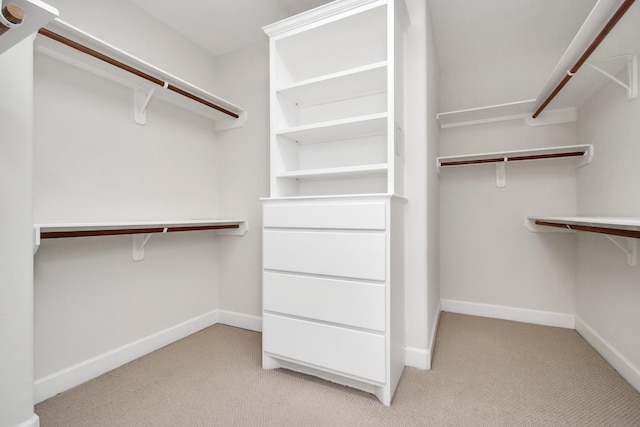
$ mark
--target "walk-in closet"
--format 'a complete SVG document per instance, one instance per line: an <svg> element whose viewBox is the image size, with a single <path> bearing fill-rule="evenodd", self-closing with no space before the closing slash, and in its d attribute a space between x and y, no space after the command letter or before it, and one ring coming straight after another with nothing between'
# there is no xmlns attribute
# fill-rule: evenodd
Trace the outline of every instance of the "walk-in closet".
<svg viewBox="0 0 640 427"><path fill-rule="evenodd" d="M404 404L403 377L416 395L434 367L441 318L468 331L483 324L491 334L563 330L596 354L629 391L631 409L640 393L640 171L640 107L638 83L640 44L640 4L633 0L247 0L243 1L65 0L0 0L0 10L0 312L0 427L49 425L33 408L66 392L158 351L201 336L255 346L236 361L271 377L327 385L326 394L342 393L390 411L429 406L425 403ZM520 335L492 349L511 352L527 338ZM257 425L281 418L258 415ZM557 413L538 419L553 424ZM405 422L419 416L401 413ZM478 367L488 356L477 354Z"/></svg>

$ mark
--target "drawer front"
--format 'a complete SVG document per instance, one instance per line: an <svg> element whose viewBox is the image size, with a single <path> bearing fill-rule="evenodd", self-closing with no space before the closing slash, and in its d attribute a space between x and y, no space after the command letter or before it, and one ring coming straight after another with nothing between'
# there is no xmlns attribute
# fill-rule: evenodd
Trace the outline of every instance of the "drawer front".
<svg viewBox="0 0 640 427"><path fill-rule="evenodd" d="M381 383L385 383L385 336L364 332L351 330L329 325L321 324L269 314L263 314L263 350L274 355L334 371Z"/></svg>
<svg viewBox="0 0 640 427"><path fill-rule="evenodd" d="M265 272L263 276L263 309L269 311L379 331L384 332L385 328L385 293L386 289L384 285L333 279Z"/></svg>
<svg viewBox="0 0 640 427"><path fill-rule="evenodd" d="M369 203L331 203L321 204L317 203L311 204L296 203L276 204L265 204L263 210L263 227L290 228L316 228L384 230L386 226L386 202L371 202Z"/></svg>
<svg viewBox="0 0 640 427"><path fill-rule="evenodd" d="M264 269L366 279L382 281L386 280L386 235L382 233L317 232L265 230L263 234L263 265Z"/></svg>

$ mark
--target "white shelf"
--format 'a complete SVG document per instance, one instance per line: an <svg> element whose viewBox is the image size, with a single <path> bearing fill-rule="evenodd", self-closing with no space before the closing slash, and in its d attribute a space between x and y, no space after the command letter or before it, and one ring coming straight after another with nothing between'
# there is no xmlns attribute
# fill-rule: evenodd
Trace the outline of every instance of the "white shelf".
<svg viewBox="0 0 640 427"><path fill-rule="evenodd" d="M471 125L524 118L530 126L576 121L577 117L575 111L612 80L590 68L589 63L599 63L604 60L607 64L605 68L610 75L617 76L622 72L625 66L630 67L629 55L636 53L640 50L640 13L640 7L631 7L574 76L550 103L537 119L532 119L532 115L567 73L576 63L586 49L597 36L620 5L619 0L599 0L596 4L576 35L555 67L535 99L469 109L439 113L437 117L442 128ZM637 70L633 78L623 78L631 87L631 81L636 80L637 92ZM621 88L621 97L625 93Z"/></svg>
<svg viewBox="0 0 640 427"><path fill-rule="evenodd" d="M437 162L438 172L442 167L453 166L458 166L474 164L493 163L526 160L534 160L569 157L574 157L579 160L577 166L582 166L591 162L593 155L593 146L590 144L583 144L579 145L574 145L522 150L514 150L473 154L438 157Z"/></svg>
<svg viewBox="0 0 640 427"><path fill-rule="evenodd" d="M506 166L507 162L522 161L543 160L563 158L570 158L577 159L576 167L580 167L585 165L591 163L593 155L593 146L589 144L552 147L536 149L518 150L462 155L439 157L437 159L437 169L439 174L442 167L461 166L484 164L495 164L496 168L496 186L501 188L506 186Z"/></svg>
<svg viewBox="0 0 640 427"><path fill-rule="evenodd" d="M139 261L144 259L144 247L153 233L159 233L216 230L220 234L244 236L248 229L248 222L244 220L218 220L208 219L203 220L157 221L132 221L128 222L120 221L112 222L40 223L34 224L34 254L36 253L43 239L117 235L133 235L133 261Z"/></svg>
<svg viewBox="0 0 640 427"><path fill-rule="evenodd" d="M571 225L594 226L605 228L609 228L613 230L625 230L640 231L640 218L636 217L590 217L584 216L562 217L554 217L530 216L526 219L533 225L537 221L553 223L561 225L566 224ZM542 226L536 225L535 228L531 227L537 231L546 231Z"/></svg>
<svg viewBox="0 0 640 427"><path fill-rule="evenodd" d="M448 112L438 113L437 116L441 128L446 128L486 123L524 118L535 110L536 102L535 98L528 100L489 106Z"/></svg>
<svg viewBox="0 0 640 427"><path fill-rule="evenodd" d="M35 33L41 28L58 16L58 10L43 2L38 0L12 0L9 2L0 2L0 7L2 3L12 3L24 10L25 17L22 23L18 25L11 26L9 30L0 35L0 55L21 41Z"/></svg>
<svg viewBox="0 0 640 427"><path fill-rule="evenodd" d="M555 231L568 232L578 231L602 234L624 252L627 257L627 263L632 266L637 264L638 242L640 238L640 218L634 217L589 217L585 216L565 217L548 217L530 216L525 219L525 226L529 231L536 232L551 232ZM611 236L621 237L626 240L626 245L621 244Z"/></svg>
<svg viewBox="0 0 640 427"><path fill-rule="evenodd" d="M151 94L151 96L215 121L218 130L241 126L245 123L247 115L245 110L225 100L142 60L63 21L57 19L45 27L46 29L97 52L187 92L209 103L214 104L240 117L236 118L189 98L162 87L134 74L130 73L63 44L41 35L37 37L35 46L37 52L46 55L116 82L137 91L136 96L140 98L139 105L136 105L136 110L141 109L142 115L146 107L145 98Z"/></svg>
<svg viewBox="0 0 640 427"><path fill-rule="evenodd" d="M277 178L288 179L305 179L322 178L369 175L382 174L386 173L388 169L388 165L385 163L381 164L364 165L345 167L327 168L295 171L281 172L277 174Z"/></svg>
<svg viewBox="0 0 640 427"><path fill-rule="evenodd" d="M378 93L386 91L387 62L383 61L369 65L295 83L276 90L277 94L290 100L300 107L320 104Z"/></svg>
<svg viewBox="0 0 640 427"><path fill-rule="evenodd" d="M277 131L276 135L289 138L299 143L317 143L350 139L369 136L385 134L387 131L387 121L388 115L384 113L375 114L346 119L337 120L294 127Z"/></svg>

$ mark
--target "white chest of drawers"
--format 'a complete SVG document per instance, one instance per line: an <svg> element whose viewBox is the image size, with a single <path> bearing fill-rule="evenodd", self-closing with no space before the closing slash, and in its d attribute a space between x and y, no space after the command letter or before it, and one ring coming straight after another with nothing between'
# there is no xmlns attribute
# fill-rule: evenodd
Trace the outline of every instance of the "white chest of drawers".
<svg viewBox="0 0 640 427"><path fill-rule="evenodd" d="M268 199L263 202L263 368L284 367L311 374L373 393L386 405L390 403L404 366L404 296L403 259L404 247L403 236L403 200L397 197L381 195L377 196L351 196L318 198Z"/></svg>

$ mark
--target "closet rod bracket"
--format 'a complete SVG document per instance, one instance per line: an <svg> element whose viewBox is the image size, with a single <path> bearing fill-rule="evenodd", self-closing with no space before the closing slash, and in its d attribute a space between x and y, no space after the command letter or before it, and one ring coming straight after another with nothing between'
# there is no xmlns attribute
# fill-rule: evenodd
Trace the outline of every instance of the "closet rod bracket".
<svg viewBox="0 0 640 427"><path fill-rule="evenodd" d="M156 89L156 85L148 90L146 90L142 87L134 88L134 120L136 124L142 125L146 125L146 109L154 94ZM162 87L164 88L168 88L168 84L166 81Z"/></svg>
<svg viewBox="0 0 640 427"><path fill-rule="evenodd" d="M501 162L496 163L496 187L500 188L504 188L506 185L506 166L508 159L507 157L504 157L503 161Z"/></svg>
<svg viewBox="0 0 640 427"><path fill-rule="evenodd" d="M627 257L627 261L628 265L633 266L637 265L637 239L632 238L628 237L624 238L626 241L626 247L621 244L616 240L612 237L608 235L603 235L605 237L618 247L624 252L626 253Z"/></svg>
<svg viewBox="0 0 640 427"><path fill-rule="evenodd" d="M627 97L628 101L634 100L638 95L638 55L626 54L628 55L621 55L602 59L585 63L586 65L607 77L624 88L627 92ZM621 58L625 58L627 62L626 66L627 70L627 83L625 83L616 77L594 64L596 63L620 59Z"/></svg>
<svg viewBox="0 0 640 427"><path fill-rule="evenodd" d="M217 131L225 130L242 127L246 124L248 117L248 111L241 111L238 118L226 117L222 117L216 120L215 125Z"/></svg>
<svg viewBox="0 0 640 427"><path fill-rule="evenodd" d="M147 243L151 237L153 233L145 233L143 234L136 234L132 235L132 257L133 261L140 261L144 260L144 249ZM163 233L167 233L167 229L165 226Z"/></svg>

